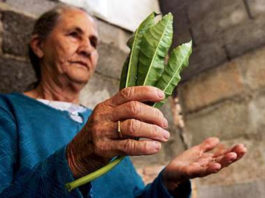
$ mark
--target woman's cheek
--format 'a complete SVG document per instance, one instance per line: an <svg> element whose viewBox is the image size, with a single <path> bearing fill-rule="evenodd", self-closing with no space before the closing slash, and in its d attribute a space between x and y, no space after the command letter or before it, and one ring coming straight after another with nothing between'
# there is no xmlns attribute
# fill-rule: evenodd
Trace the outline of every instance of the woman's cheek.
<svg viewBox="0 0 265 198"><path fill-rule="evenodd" d="M70 38L71 39L67 38L69 39L65 39L60 42L61 43L60 45L61 51L64 55L65 57L69 57L71 56L77 51L78 47L78 42Z"/></svg>
<svg viewBox="0 0 265 198"><path fill-rule="evenodd" d="M70 45L67 47L66 48L64 51L65 56L69 57L73 56L76 52L78 48L74 45Z"/></svg>

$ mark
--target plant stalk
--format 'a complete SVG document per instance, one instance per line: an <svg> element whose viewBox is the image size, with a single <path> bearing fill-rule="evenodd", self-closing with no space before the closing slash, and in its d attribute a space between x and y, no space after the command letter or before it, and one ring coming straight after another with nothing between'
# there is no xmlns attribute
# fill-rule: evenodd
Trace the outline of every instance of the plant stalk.
<svg viewBox="0 0 265 198"><path fill-rule="evenodd" d="M65 184L65 186L69 192L74 189L79 187L85 184L90 182L106 173L112 169L122 161L125 157L124 156L120 156L118 157L105 166L91 173L76 180L72 182Z"/></svg>

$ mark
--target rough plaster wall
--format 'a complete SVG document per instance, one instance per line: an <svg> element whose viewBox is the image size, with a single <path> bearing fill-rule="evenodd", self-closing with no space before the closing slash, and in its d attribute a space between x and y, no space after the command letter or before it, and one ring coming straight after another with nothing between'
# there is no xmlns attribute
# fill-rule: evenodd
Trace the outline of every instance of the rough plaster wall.
<svg viewBox="0 0 265 198"><path fill-rule="evenodd" d="M175 45L191 39L195 42L194 51L188 69L184 71L184 80L178 88L178 94L182 107L185 124L185 133L187 144L191 146L200 142L205 138L211 136L217 136L227 145L232 145L239 142L244 143L248 148L249 152L241 161L222 171L218 174L201 179L197 179L193 181L195 192L193 196L197 198L219 197L234 198L240 197L249 198L264 198L265 180L265 138L264 133L265 119L264 114L265 100L265 28L265 0L200 0L196 1L188 0L160 0L161 12L173 12L175 19L174 25L175 33Z"/></svg>
<svg viewBox="0 0 265 198"><path fill-rule="evenodd" d="M200 0L195 1L193 0L161 0L160 3L161 11L165 13L170 11L175 15L174 26L175 35L174 40L175 45L192 39L194 43L193 53L189 67L183 73L184 80L188 80L199 73L211 69L247 52L251 51L265 44L265 34L264 27L265 23L264 16L265 11L264 6L265 2L262 0Z"/></svg>

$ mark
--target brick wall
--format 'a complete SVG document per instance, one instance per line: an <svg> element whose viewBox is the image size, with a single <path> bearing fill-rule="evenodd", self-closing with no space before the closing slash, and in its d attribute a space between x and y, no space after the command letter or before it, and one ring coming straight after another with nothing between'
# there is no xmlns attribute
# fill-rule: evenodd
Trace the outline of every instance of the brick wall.
<svg viewBox="0 0 265 198"><path fill-rule="evenodd" d="M265 32L265 0L200 0L194 1L190 0L160 1L161 9L165 13L169 11L173 12L175 19L174 25L175 33L174 43L178 44L191 39L195 42L194 49L189 68L184 71L184 79L178 88L178 94L182 108L185 125L186 142L189 146L197 144L207 137L212 136L220 137L225 144L230 145L241 142L247 146L249 151L244 159L218 174L201 179L197 179L192 183L197 187L194 197L201 198L219 197L234 198L241 197L248 198L252 197L259 198L264 197L265 181L265 146L264 142L265 110Z"/></svg>

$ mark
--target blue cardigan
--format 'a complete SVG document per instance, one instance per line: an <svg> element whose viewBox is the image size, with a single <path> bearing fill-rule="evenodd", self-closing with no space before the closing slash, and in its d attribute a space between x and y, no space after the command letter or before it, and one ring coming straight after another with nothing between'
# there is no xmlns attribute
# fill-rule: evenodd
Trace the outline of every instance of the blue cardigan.
<svg viewBox="0 0 265 198"><path fill-rule="evenodd" d="M74 180L73 176L68 166L65 154L66 146L81 129L91 113L90 109L80 114L83 117L84 123L79 123L71 119L67 111L60 111L46 105L36 100L18 93L4 95L0 94L0 198L15 197L54 197L58 198L67 197L115 198L131 198L135 197L156 198L172 197L161 182L161 174L150 184L145 186L140 177L136 172L128 156L116 167L108 173L86 185L88 192L87 196L83 196L79 188L69 192L66 190L64 185L69 182ZM190 194L190 184L185 186L182 198L187 198Z"/></svg>

